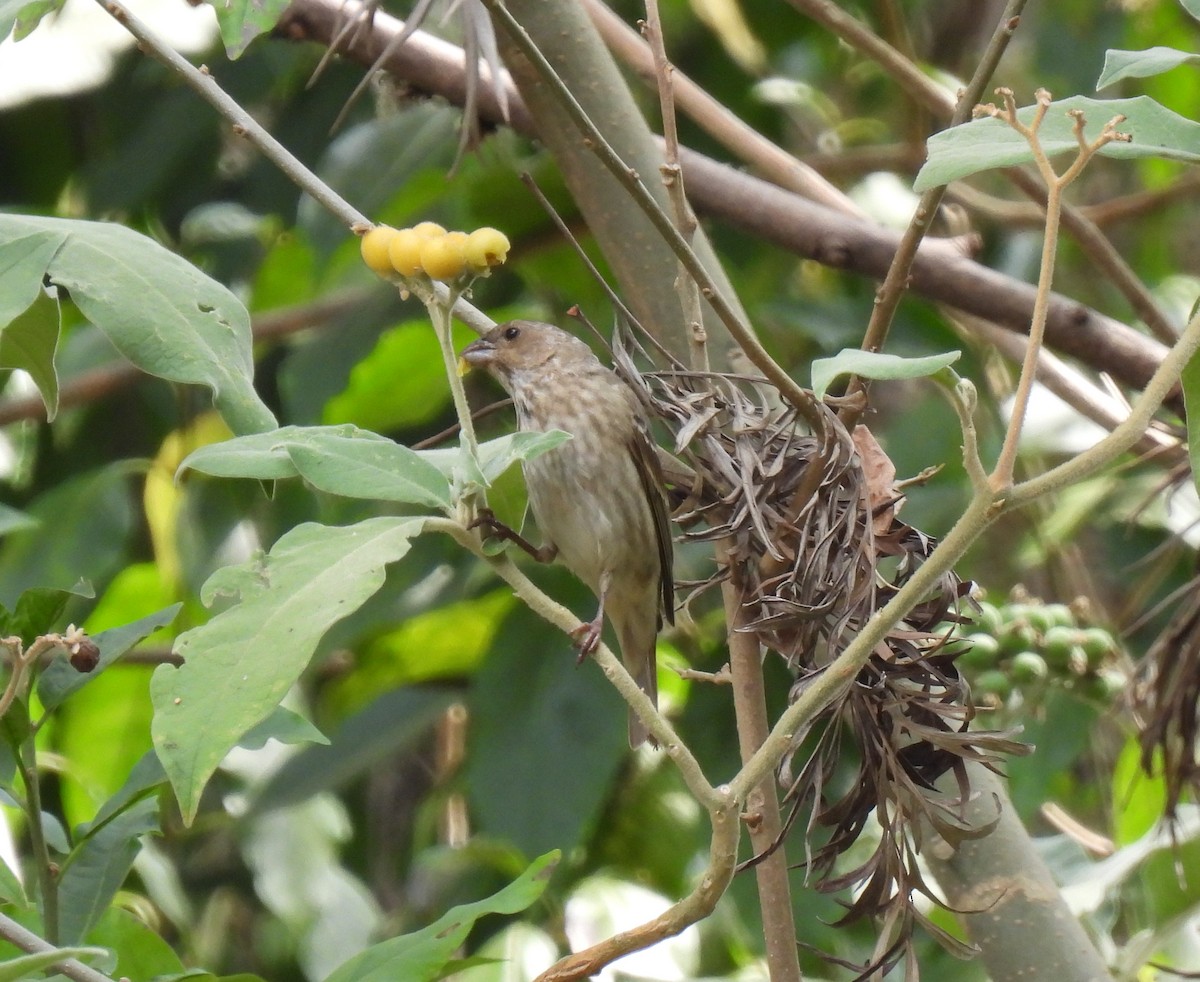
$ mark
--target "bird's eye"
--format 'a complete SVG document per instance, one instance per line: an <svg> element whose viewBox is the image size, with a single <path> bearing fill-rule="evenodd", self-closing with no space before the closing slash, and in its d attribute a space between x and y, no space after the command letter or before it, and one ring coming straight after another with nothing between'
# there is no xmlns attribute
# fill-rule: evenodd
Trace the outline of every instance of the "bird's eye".
<svg viewBox="0 0 1200 982"><path fill-rule="evenodd" d="M509 326L504 332L504 338L509 341L514 341L520 334L520 328L516 326Z"/></svg>

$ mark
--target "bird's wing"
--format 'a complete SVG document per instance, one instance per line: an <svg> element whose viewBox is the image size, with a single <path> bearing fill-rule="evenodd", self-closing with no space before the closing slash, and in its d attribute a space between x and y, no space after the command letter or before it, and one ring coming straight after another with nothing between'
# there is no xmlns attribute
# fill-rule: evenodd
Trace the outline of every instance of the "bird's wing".
<svg viewBox="0 0 1200 982"><path fill-rule="evenodd" d="M661 572L660 582L662 606L667 622L674 625L673 545L663 486L662 472L646 420L639 411L634 413L635 424L629 448L641 486L652 513Z"/></svg>

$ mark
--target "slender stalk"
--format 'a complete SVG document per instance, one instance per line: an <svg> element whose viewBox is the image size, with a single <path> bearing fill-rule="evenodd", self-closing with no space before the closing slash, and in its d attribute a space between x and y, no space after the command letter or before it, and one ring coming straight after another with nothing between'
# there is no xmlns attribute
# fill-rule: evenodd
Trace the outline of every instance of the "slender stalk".
<svg viewBox="0 0 1200 982"><path fill-rule="evenodd" d="M667 938L678 934L687 927L710 915L729 886L736 866L736 851L740 832L736 806L729 802L710 813L713 833L710 845L709 863L696 887L685 897L656 918L631 930L616 934L585 950L571 954L537 977L534 982L573 982L594 977L602 968L626 954L647 948Z"/></svg>
<svg viewBox="0 0 1200 982"><path fill-rule="evenodd" d="M667 58L657 0L646 0L647 19L645 31L652 53L659 93L665 149L665 161L661 169L663 179L673 211L676 227L690 248L698 224L686 196L683 173L679 161L679 145L674 102L674 67ZM709 372L707 336L702 319L699 286L687 273L686 267L679 260L679 272L676 283L687 330L692 369L699 372Z"/></svg>
<svg viewBox="0 0 1200 982"><path fill-rule="evenodd" d="M1007 492L1006 500L1010 507L1019 507L1092 476L1135 445L1167 397L1175 390L1184 367L1200 350L1200 315L1196 315L1186 327L1177 343L1163 360L1158 370L1132 405L1128 417L1107 436L1086 451L1042 474L1012 486Z"/></svg>
<svg viewBox="0 0 1200 982"><path fill-rule="evenodd" d="M919 248L940 206L947 187L942 185L926 190L922 195L901 240L883 283L877 293L876 300L861 346L866 351L882 350L900 301L907 291L912 269ZM948 126L956 126L969 120L974 107L980 100L1019 23L1021 13L1028 0L1009 0L987 47L968 84L960 94ZM849 405L839 414L845 424L851 427L861 415L865 402L859 408ZM846 391L848 397L867 390L869 382L856 376L851 379Z"/></svg>
<svg viewBox="0 0 1200 982"><path fill-rule="evenodd" d="M1053 280L1064 191L1079 175L1095 153L1107 143L1122 138L1114 129L1118 119L1107 122L1096 140L1090 143L1084 138L1082 113L1075 116L1075 133L1080 151L1062 175L1056 173L1038 138L1038 132L1052 101L1049 92L1040 88L1036 94L1037 102L1033 120L1027 126L1019 120L1012 91L1004 88L998 90L1005 102L1003 111L990 107L991 114L1004 120L1027 140L1033 152L1035 163L1047 186L1046 212L1047 216L1034 309L1029 331L1029 338L1013 403L1009 424L997 463L990 478L994 490L1001 491L1011 487L1020 436L1036 376L1038 355L1044 341L1050 294Z"/></svg>
<svg viewBox="0 0 1200 982"><path fill-rule="evenodd" d="M814 169L771 141L747 124L694 81L676 69L672 76L676 107L730 152L778 185L834 210L867 221L868 215L839 189L830 183ZM645 40L601 0L583 0L583 6L610 50L644 80L656 82L654 56Z"/></svg>
<svg viewBox="0 0 1200 982"><path fill-rule="evenodd" d="M234 132L252 144L299 188L309 195L352 231L362 233L372 227L372 223L303 164L221 88L206 68L196 68L118 0L96 0L138 40L142 49L180 75L183 81L232 124ZM455 315L481 333L493 326L493 322L465 300L457 298L453 304ZM449 294L444 284L435 283L432 288L441 297Z"/></svg>
<svg viewBox="0 0 1200 982"><path fill-rule="evenodd" d="M55 947L33 933L6 915L0 913L0 937L9 942L21 950L33 954L54 951ZM49 967L75 982L116 982L111 978L73 958L66 958Z"/></svg>
<svg viewBox="0 0 1200 982"><path fill-rule="evenodd" d="M458 367L458 355L453 346L451 310L459 297L452 290L443 302L434 295L423 297L437 336L450 389L459 424L461 444L474 458L478 458L478 444L474 428L473 416Z"/></svg>
<svg viewBox="0 0 1200 982"><path fill-rule="evenodd" d="M26 789L26 818L29 824L30 843L33 861L36 865L42 911L43 931L46 940L51 945L57 945L59 934L57 879L42 825L42 807L34 741L32 735L21 744L17 765Z"/></svg>
<svg viewBox="0 0 1200 982"><path fill-rule="evenodd" d="M535 69L543 83L549 88L587 139L589 148L628 192L699 286L701 294L749 359L779 391L782 398L791 404L815 426L820 426L820 418L811 394L798 385L769 355L751 328L717 286L713 278L635 171L623 162L562 81L538 47L500 0L483 0L498 24Z"/></svg>
<svg viewBox="0 0 1200 982"><path fill-rule="evenodd" d="M772 982L798 982L801 978L785 845L779 839L782 829L776 783L772 772L750 789L745 802L744 814L752 846L756 853L770 852L754 869L761 913L769 976ZM756 635L739 629L745 624L744 579L723 543L718 543L718 563L729 566L730 576L722 585L734 702L740 751L743 763L750 760L766 739L770 731L763 675L762 651Z"/></svg>
<svg viewBox="0 0 1200 982"><path fill-rule="evenodd" d="M660 713L617 658L602 641L592 656L606 676L651 732L678 768L686 785L702 806L711 813L727 807L731 800L727 792L714 788L704 775L702 768L665 717ZM574 613L545 594L504 554L490 556L483 552L475 534L454 520L430 518L425 521L424 530L448 535L469 551L489 564L495 573L513 589L515 595L540 617L567 634L573 634L581 624Z"/></svg>

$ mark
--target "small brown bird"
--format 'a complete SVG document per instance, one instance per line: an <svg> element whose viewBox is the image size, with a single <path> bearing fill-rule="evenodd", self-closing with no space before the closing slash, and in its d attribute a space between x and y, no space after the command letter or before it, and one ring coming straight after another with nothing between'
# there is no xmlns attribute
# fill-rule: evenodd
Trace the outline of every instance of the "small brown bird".
<svg viewBox="0 0 1200 982"><path fill-rule="evenodd" d="M469 365L486 368L513 397L520 429L530 431L564 430L574 439L522 465L533 514L546 543L540 550L522 543L535 557L548 562L556 556L599 597L599 609L593 621L580 630L581 657L596 649L606 613L616 632L623 662L640 687L657 705L655 642L663 613L673 623L672 545L661 472L644 412L633 392L581 340L552 325L533 321L512 321L498 326L463 350L462 357ZM629 743L636 748L648 738L648 731L631 712L629 720Z"/></svg>

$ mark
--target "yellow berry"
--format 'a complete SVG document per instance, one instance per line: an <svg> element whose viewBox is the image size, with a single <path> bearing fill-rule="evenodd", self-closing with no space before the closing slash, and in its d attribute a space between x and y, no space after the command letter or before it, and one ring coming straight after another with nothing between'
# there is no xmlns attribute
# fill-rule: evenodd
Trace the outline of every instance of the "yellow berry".
<svg viewBox="0 0 1200 982"><path fill-rule="evenodd" d="M396 231L390 239L387 252L390 269L404 276L412 276L421 272L420 252L424 239L413 229L407 228Z"/></svg>
<svg viewBox="0 0 1200 982"><path fill-rule="evenodd" d="M447 231L444 227L437 223L430 221L425 221L413 226L412 231L418 234L421 238L426 240L445 235Z"/></svg>
<svg viewBox="0 0 1200 982"><path fill-rule="evenodd" d="M491 227L480 227L469 234L464 252L467 263L477 272L482 272L505 262L510 246L509 240L503 232Z"/></svg>
<svg viewBox="0 0 1200 982"><path fill-rule="evenodd" d="M389 259L389 242L397 234L397 230L387 225L377 225L361 237L360 244L360 250L363 261L371 269L380 275L387 276L393 273L393 267Z"/></svg>
<svg viewBox="0 0 1200 982"><path fill-rule="evenodd" d="M454 279L463 273L466 267L464 252L467 236L464 232L448 232L441 236L429 239L422 243L420 251L421 266L430 277L444 281Z"/></svg>

